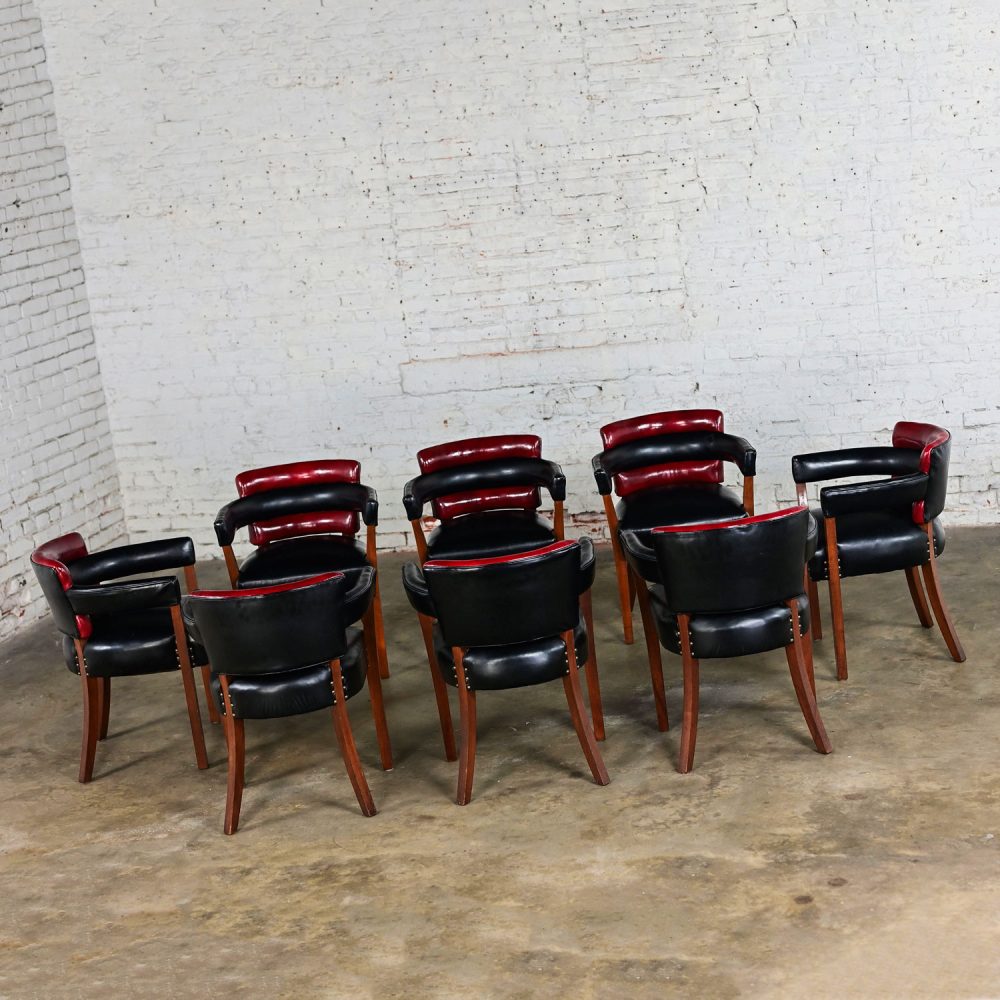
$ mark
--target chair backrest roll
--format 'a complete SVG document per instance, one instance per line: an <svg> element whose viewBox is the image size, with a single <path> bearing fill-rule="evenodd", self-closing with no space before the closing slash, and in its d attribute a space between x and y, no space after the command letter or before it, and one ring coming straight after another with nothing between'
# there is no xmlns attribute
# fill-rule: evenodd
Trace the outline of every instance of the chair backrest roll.
<svg viewBox="0 0 1000 1000"><path fill-rule="evenodd" d="M946 497L951 445L951 434L946 429L930 424L900 420L893 429L893 447L920 450L920 470L928 475L928 485L924 499L913 504L913 520L920 525L932 521L943 512Z"/></svg>
<svg viewBox="0 0 1000 1000"><path fill-rule="evenodd" d="M347 647L342 605L346 584L343 574L331 573L287 584L253 589L221 591L197 591L183 599L184 616L195 624L193 632L207 650L213 671L228 674L259 674L281 672L339 658Z"/></svg>
<svg viewBox="0 0 1000 1000"><path fill-rule="evenodd" d="M424 564L423 571L445 640L450 646L467 647L515 644L551 636L576 628L579 614L578 591L581 568L580 545L567 539L527 553L476 560L433 560Z"/></svg>
<svg viewBox="0 0 1000 1000"><path fill-rule="evenodd" d="M54 623L59 631L73 638L88 638L91 634L91 624L88 616L76 615L65 592L74 585L69 565L89 554L83 537L79 533L73 532L56 538L44 543L35 549L30 558L35 573L52 614Z"/></svg>
<svg viewBox="0 0 1000 1000"><path fill-rule="evenodd" d="M779 604L803 594L806 539L810 514L804 506L775 512L724 522L653 529L652 537L668 607L676 613L726 613Z"/></svg>
<svg viewBox="0 0 1000 1000"><path fill-rule="evenodd" d="M326 459L282 464L243 471L234 478L240 498L274 490L301 489L329 484L360 483L360 463L353 460ZM356 535L360 526L359 513L355 510L323 509L304 513L284 514L271 520L255 522L248 526L250 543L259 546L273 541L312 534L339 534L349 536Z"/></svg>
<svg viewBox="0 0 1000 1000"><path fill-rule="evenodd" d="M498 466L509 459L541 458L541 438L531 434L510 434L462 439L422 449L417 456L421 474L427 474L466 465ZM533 510L541 506L538 486L513 484L466 490L433 499L431 503L434 516L445 521L463 514L500 509Z"/></svg>

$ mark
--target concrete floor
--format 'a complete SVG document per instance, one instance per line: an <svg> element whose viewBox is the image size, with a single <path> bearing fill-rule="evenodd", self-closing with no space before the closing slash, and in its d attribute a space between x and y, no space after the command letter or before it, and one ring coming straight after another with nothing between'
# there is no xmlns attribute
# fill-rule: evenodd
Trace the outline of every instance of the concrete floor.
<svg viewBox="0 0 1000 1000"><path fill-rule="evenodd" d="M400 556L384 559L384 597L393 677L385 686L397 766L391 774L380 771L366 694L351 702L352 720L380 815L366 820L358 812L326 713L247 725L248 766L242 825L234 839L221 834L226 777L224 743L217 727L207 734L212 768L196 771L177 675L115 681L109 740L99 745L93 785L76 783L80 720L79 683L60 663L50 622L27 629L0 650L5 696L0 712L0 907L0 997L258 997L1000 997L1000 774L997 767L1000 529L953 530L942 563L945 588L969 661L953 664L938 632L919 628L902 574L847 582L849 682L835 682L830 634L816 649L820 706L836 752L825 758L812 750L781 652L703 666L701 727L694 773L683 777L674 770L679 738L680 660L665 653L672 731L657 733L643 646L621 643L609 550L602 550L594 605L609 735L603 749L613 783L594 786L568 719L561 685L481 695L476 797L466 809L452 804L457 765L445 763L419 631L398 583ZM222 565L205 564L202 583L222 583Z"/></svg>

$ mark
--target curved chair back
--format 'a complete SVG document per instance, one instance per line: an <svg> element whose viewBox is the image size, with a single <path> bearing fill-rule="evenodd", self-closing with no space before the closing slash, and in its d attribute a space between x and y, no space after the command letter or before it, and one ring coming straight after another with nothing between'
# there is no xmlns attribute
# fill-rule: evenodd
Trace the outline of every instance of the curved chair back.
<svg viewBox="0 0 1000 1000"><path fill-rule="evenodd" d="M950 432L938 426L923 423L900 421L894 427L892 441L894 447L920 450L920 471L928 475L927 491L923 499L913 504L913 520L922 525L935 519L943 512L946 495L951 443Z"/></svg>
<svg viewBox="0 0 1000 1000"><path fill-rule="evenodd" d="M431 560L424 564L423 571L445 641L452 647L475 647L521 643L556 635L574 629L579 619L578 584L581 568L581 549L576 541L564 540L524 554L473 560Z"/></svg>
<svg viewBox="0 0 1000 1000"><path fill-rule="evenodd" d="M293 488L299 490L331 484L360 484L360 463L352 460L317 460L289 463L243 471L234 478L240 498L262 493ZM252 544L259 546L277 540L313 534L337 534L355 536L360 526L358 510L318 509L306 512L281 511L272 519L252 522L249 526L249 538ZM316 503L321 504L329 500L317 490Z"/></svg>
<svg viewBox="0 0 1000 1000"><path fill-rule="evenodd" d="M701 458L671 460L670 448L658 455L653 448L642 449L634 448L636 462L645 463L625 468L614 477L615 491L620 496L651 487L693 482L723 483L724 475L721 459ZM646 441L648 447L654 443L646 440L666 435L724 431L724 420L722 412L714 409L690 409L654 413L612 422L601 428L602 443L606 452L635 442Z"/></svg>
<svg viewBox="0 0 1000 1000"><path fill-rule="evenodd" d="M346 583L343 574L332 573L288 584L254 589L221 591L197 591L185 597L183 603L185 617L194 624L193 632L207 651L214 672L237 675L274 673L338 659L347 647L342 605Z"/></svg>
<svg viewBox="0 0 1000 1000"><path fill-rule="evenodd" d="M730 521L653 529L652 536L668 608L677 613L727 613L780 604L803 594L806 540L810 515L806 507L789 509Z"/></svg>
<svg viewBox="0 0 1000 1000"><path fill-rule="evenodd" d="M54 623L59 631L73 638L83 639L91 636L91 625L89 617L75 614L66 593L74 584L68 564L86 556L88 552L84 539L79 533L74 532L53 539L36 548L30 558L35 573L52 614Z"/></svg>
<svg viewBox="0 0 1000 1000"><path fill-rule="evenodd" d="M539 459L541 455L541 439L537 435L523 434L478 437L454 441L422 449L417 456L421 474L436 473L475 464L483 466L483 472L500 472L505 464L517 459ZM540 494L537 485L504 484L482 489L458 489L453 493L436 496L431 502L434 516L441 520L447 520L463 514L502 509L534 510L540 506Z"/></svg>

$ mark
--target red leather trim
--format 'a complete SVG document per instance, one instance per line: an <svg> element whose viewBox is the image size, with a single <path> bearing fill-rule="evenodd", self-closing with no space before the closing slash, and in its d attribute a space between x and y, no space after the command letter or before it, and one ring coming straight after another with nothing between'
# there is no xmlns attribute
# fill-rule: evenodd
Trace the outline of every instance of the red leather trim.
<svg viewBox="0 0 1000 1000"><path fill-rule="evenodd" d="M468 568L514 562L543 555L562 550L579 544L573 540L562 540L530 551L509 555L467 560L431 560L423 564L425 569L429 567L448 568Z"/></svg>
<svg viewBox="0 0 1000 1000"><path fill-rule="evenodd" d="M918 422L900 421L894 426L892 441L894 447L917 449L921 449L920 470L925 474L929 471L932 450L950 440L950 432L938 426Z"/></svg>
<svg viewBox="0 0 1000 1000"><path fill-rule="evenodd" d="M56 538L44 543L35 549L30 558L32 563L45 567L54 571L58 580L64 591L69 590L73 585L72 577L66 563L72 562L88 554L86 543L80 533L74 532ZM88 639L92 633L92 626L89 616L75 615L76 626L81 639Z"/></svg>
<svg viewBox="0 0 1000 1000"><path fill-rule="evenodd" d="M679 532L712 530L759 523L791 516L800 512L808 510L807 506L801 505L772 512L741 518L731 519L723 521L673 526L662 526L652 529L652 533L675 533Z"/></svg>
<svg viewBox="0 0 1000 1000"><path fill-rule="evenodd" d="M533 510L539 508L541 500L537 487L511 487L466 491L438 498L431 502L435 516L442 520L446 520L466 514L499 509L514 509Z"/></svg>
<svg viewBox="0 0 1000 1000"><path fill-rule="evenodd" d="M722 432L724 428L724 419L721 411L713 409L686 409L688 410L665 411L624 419L607 424L600 429L604 449L607 450L636 439L661 434L705 430Z"/></svg>
<svg viewBox="0 0 1000 1000"><path fill-rule="evenodd" d="M249 526L249 538L252 544L259 546L283 539L315 534L339 534L353 537L358 533L360 522L358 513L354 511L323 511L285 517L263 522L255 522Z"/></svg>
<svg viewBox="0 0 1000 1000"><path fill-rule="evenodd" d="M66 564L87 555L88 551L83 537L77 531L56 538L44 543L36 548L30 557L31 562L54 570L64 590L67 590L74 584Z"/></svg>
<svg viewBox="0 0 1000 1000"><path fill-rule="evenodd" d="M912 506L912 515L915 523L922 526L926 524L925 511L925 502L922 500L915 502Z"/></svg>
<svg viewBox="0 0 1000 1000"><path fill-rule="evenodd" d="M199 598L216 599L234 599L242 597L256 597L300 589L337 578L341 578L344 574L337 572L333 572L302 579L288 583L264 587L244 589L215 591L201 590L194 591L190 596Z"/></svg>
<svg viewBox="0 0 1000 1000"><path fill-rule="evenodd" d="M275 489L322 483L360 483L360 463L353 460L316 460L281 464L243 471L235 477L236 486L240 497Z"/></svg>
<svg viewBox="0 0 1000 1000"><path fill-rule="evenodd" d="M541 458L541 439L536 435L522 434L477 437L448 442L420 450L417 455L420 471L424 474L454 466L494 460L504 458Z"/></svg>
<svg viewBox="0 0 1000 1000"><path fill-rule="evenodd" d="M649 466L621 472L614 479L617 494L622 497L644 490L693 482L699 482L716 484L724 481L722 462L717 460L682 462L655 466Z"/></svg>

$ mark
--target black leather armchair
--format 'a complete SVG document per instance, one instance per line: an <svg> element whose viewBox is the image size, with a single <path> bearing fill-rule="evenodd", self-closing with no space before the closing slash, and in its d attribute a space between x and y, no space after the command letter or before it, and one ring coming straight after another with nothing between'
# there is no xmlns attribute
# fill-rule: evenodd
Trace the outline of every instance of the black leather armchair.
<svg viewBox="0 0 1000 1000"><path fill-rule="evenodd" d="M848 677L841 579L848 577L903 570L919 621L927 629L933 625L927 596L953 659L961 663L966 658L941 592L937 561L945 546L945 533L939 519L945 503L951 436L947 430L933 425L900 421L894 428L891 447L863 447L799 455L792 459L792 471L801 504L806 502L807 484L849 477L880 476L877 480L821 487L818 505L812 512L818 526L819 543L808 565L813 638L823 638L816 581L829 581L838 680ZM926 597L918 569L922 571L927 593Z"/></svg>
<svg viewBox="0 0 1000 1000"><path fill-rule="evenodd" d="M461 723L457 801L462 806L471 800L476 749L476 692L522 687L562 678L573 724L596 783L604 785L609 779L584 707L577 671L580 666L597 667L592 652L594 637L580 611L580 595L590 589L594 572L593 548L588 540L555 542L537 551L473 560L430 560L420 567L413 563L404 566L403 581L410 602L419 615L431 622L431 638L427 648L448 759L454 759L454 742L446 685L457 688Z"/></svg>
<svg viewBox="0 0 1000 1000"><path fill-rule="evenodd" d="M348 578L350 593L358 595L343 609L348 625L364 617L365 639L373 644L368 654L377 659L382 678L390 676L378 576L363 573L368 566L377 569L377 544L378 502L375 490L360 483L360 463L352 460L318 460L296 462L239 472L235 479L239 498L225 505L217 514L214 527L227 564L231 585L238 589L275 586L330 572L341 572ZM238 531L246 528L255 550L240 566L231 548ZM354 585L363 576L372 581L373 594L360 593ZM363 547L357 539L362 522L367 536Z"/></svg>
<svg viewBox="0 0 1000 1000"><path fill-rule="evenodd" d="M625 643L633 643L632 607L636 598L646 601L644 581L657 580L657 564L648 545L648 536L656 526L698 523L754 514L753 483L757 453L746 440L724 433L723 414L718 409L663 411L617 421L600 428L604 450L592 459L593 473L603 500L614 552ZM626 531L645 543L650 557L626 560L620 539ZM743 500L724 485L724 463L733 463L743 475ZM630 574L629 565L637 566L637 577ZM616 505L613 499L615 493L621 498Z"/></svg>
<svg viewBox="0 0 1000 1000"><path fill-rule="evenodd" d="M684 676L684 706L678 770L686 774L693 766L698 720L700 659L738 657L783 647L799 704L818 752L829 753L832 749L816 705L809 627L809 606L804 590L804 567L809 545L809 513L805 507L715 523L655 528L650 535L661 579L650 588L650 614L645 619L647 648L660 728L666 729L667 713L659 646L682 656ZM626 553L632 563L644 543L635 533L623 532Z"/></svg>
<svg viewBox="0 0 1000 1000"><path fill-rule="evenodd" d="M31 562L62 639L63 654L68 668L81 676L84 712L79 781L85 783L92 779L98 741L108 734L112 678L180 670L198 768L209 767L193 675L193 665L202 666L206 692L209 696L207 658L203 647L187 641L180 613L181 589L176 575L123 581L119 578L184 569L188 589L197 587L194 544L190 538L175 538L117 547L90 554L80 533L71 533L42 544L32 553Z"/></svg>
<svg viewBox="0 0 1000 1000"><path fill-rule="evenodd" d="M233 834L238 829L244 785L245 734L244 720L291 716L331 708L335 733L356 796L364 816L375 815L375 807L356 749L345 703L368 684L383 769L392 769L392 757L376 658L368 658L360 630L347 628L346 608L373 598L374 568L366 567L349 584L345 575L336 573L269 587L217 591L197 591L184 599L184 620L189 633L207 649L212 659L212 690L223 715L228 749L228 778L224 833Z"/></svg>

